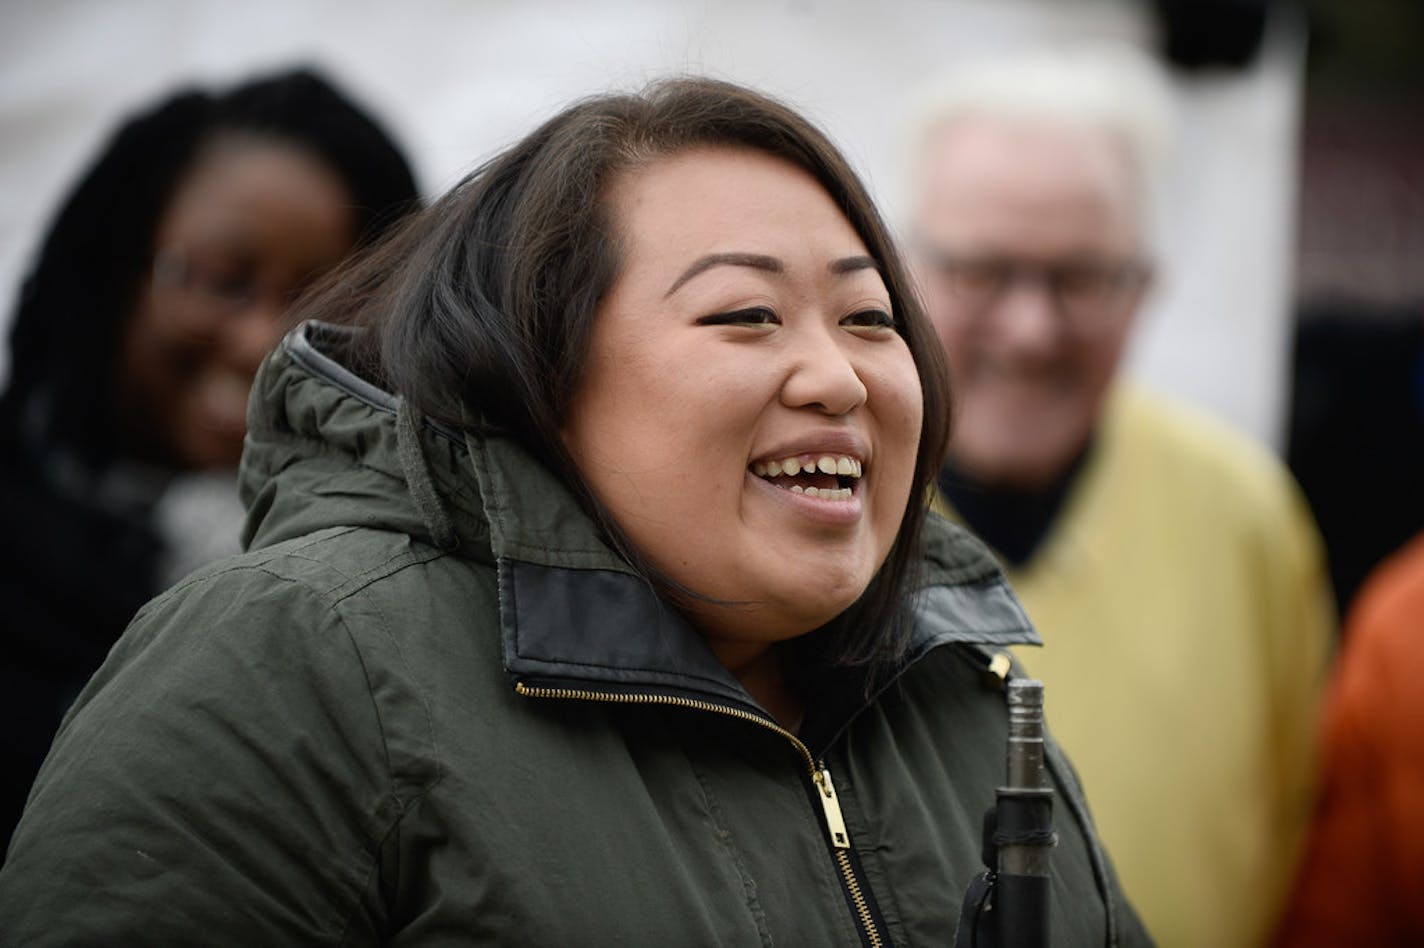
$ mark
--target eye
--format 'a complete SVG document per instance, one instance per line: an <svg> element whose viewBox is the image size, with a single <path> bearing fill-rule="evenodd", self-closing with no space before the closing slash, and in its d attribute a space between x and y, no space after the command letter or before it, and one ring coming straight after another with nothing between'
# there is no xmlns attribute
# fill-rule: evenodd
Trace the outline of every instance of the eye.
<svg viewBox="0 0 1424 948"><path fill-rule="evenodd" d="M768 326L777 324L780 320L772 310L764 307L753 307L744 309L708 315L697 319L698 325L709 325L714 326L729 325Z"/></svg>
<svg viewBox="0 0 1424 948"><path fill-rule="evenodd" d="M192 262L189 273L190 287L215 304L230 307L246 306L261 293L255 267L244 260L232 262L198 259Z"/></svg>
<svg viewBox="0 0 1424 948"><path fill-rule="evenodd" d="M238 304L246 303L256 296L254 281L246 276L229 276L216 279L207 285L206 289L215 297L227 302Z"/></svg>
<svg viewBox="0 0 1424 948"><path fill-rule="evenodd" d="M1104 295L1111 290L1116 280L1116 274L1103 267L1084 266L1065 266L1053 272L1050 277L1057 291L1065 296L1094 298Z"/></svg>
<svg viewBox="0 0 1424 948"><path fill-rule="evenodd" d="M894 317L886 310L873 308L858 311L844 317L841 321L841 325L849 330L862 334L867 334L885 331L894 331L896 324Z"/></svg>
<svg viewBox="0 0 1424 948"><path fill-rule="evenodd" d="M966 260L946 261L944 271L949 278L954 291L959 295L974 299L995 295L1008 279L1010 268L1000 261L971 259Z"/></svg>

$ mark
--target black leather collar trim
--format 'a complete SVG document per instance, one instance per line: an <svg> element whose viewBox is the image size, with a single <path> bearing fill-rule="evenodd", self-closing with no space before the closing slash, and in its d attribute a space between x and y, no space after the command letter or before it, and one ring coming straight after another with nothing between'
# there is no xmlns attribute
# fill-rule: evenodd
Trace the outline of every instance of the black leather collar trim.
<svg viewBox="0 0 1424 948"><path fill-rule="evenodd" d="M638 686L685 691L755 709L744 689L715 657L701 636L642 579L617 571L565 569L501 558L498 565L502 629L506 667L516 678L546 681L557 679L626 690Z"/></svg>
<svg viewBox="0 0 1424 948"><path fill-rule="evenodd" d="M950 643L998 646L1021 644L1042 645L1041 640L1003 576L999 575L987 580L967 585L935 585L922 590L917 595L915 631L910 647L909 661L913 661L931 648Z"/></svg>

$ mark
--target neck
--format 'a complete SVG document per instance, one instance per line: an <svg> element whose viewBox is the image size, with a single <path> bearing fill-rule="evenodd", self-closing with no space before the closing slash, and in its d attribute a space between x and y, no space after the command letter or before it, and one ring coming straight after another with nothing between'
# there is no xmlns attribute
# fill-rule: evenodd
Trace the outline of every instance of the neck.
<svg viewBox="0 0 1424 948"><path fill-rule="evenodd" d="M714 653L754 700L783 727L794 733L799 729L804 712L804 702L789 682L777 650L762 643L734 643L730 645L714 646Z"/></svg>
<svg viewBox="0 0 1424 948"><path fill-rule="evenodd" d="M938 485L967 526L1014 566L1024 565L1040 547L1057 518L1070 489L1075 482L1091 449L1090 441L1058 475L1044 485L1031 488L1013 487L984 483L956 466L952 460L939 472Z"/></svg>

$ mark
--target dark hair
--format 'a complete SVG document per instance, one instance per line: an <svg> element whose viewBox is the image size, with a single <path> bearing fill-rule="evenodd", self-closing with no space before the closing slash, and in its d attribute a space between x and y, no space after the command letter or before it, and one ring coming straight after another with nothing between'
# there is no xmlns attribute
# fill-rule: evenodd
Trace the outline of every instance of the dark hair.
<svg viewBox="0 0 1424 948"><path fill-rule="evenodd" d="M179 182L206 144L227 133L254 134L292 144L315 155L338 174L352 197L357 233L367 242L419 202L412 171L392 139L365 112L315 72L300 69L250 81L219 94L186 89L122 123L60 207L42 243L37 260L22 285L10 335L10 381L0 403L0 453L22 453L22 443L62 441L77 458L99 467L119 450L113 407L119 345L139 288L150 267L158 223Z"/></svg>
<svg viewBox="0 0 1424 948"><path fill-rule="evenodd" d="M386 243L352 266L300 315L330 318L341 315L376 328L365 366L427 416L461 429L497 431L513 437L569 482L620 553L675 600L693 595L661 575L635 550L586 485L559 438L561 423L582 377L597 307L619 272L619 239L605 198L611 181L620 173L697 146L740 146L779 156L808 171L836 201L879 266L920 377L925 413L912 489L902 525L885 565L848 620L828 626L837 662L860 663L898 656L904 639L903 611L912 571L919 560L925 493L940 465L948 430L948 398L940 351L886 228L854 173L826 136L787 106L743 87L708 79L682 78L657 82L642 93L600 96L576 103L485 164Z"/></svg>

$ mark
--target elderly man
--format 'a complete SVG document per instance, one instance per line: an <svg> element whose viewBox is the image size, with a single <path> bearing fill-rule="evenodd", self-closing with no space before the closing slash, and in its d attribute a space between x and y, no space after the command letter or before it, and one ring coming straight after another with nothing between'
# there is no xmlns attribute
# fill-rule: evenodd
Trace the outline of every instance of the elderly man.
<svg viewBox="0 0 1424 948"><path fill-rule="evenodd" d="M985 67L950 86L927 116L918 145L912 222L924 296L946 350L957 407L955 432L936 507L969 525L1000 553L1046 647L1017 656L1045 684L1049 723L1080 769L1094 814L1130 898L1163 945L1224 946L1260 944L1280 907L1297 854L1311 789L1312 723L1333 620L1317 534L1292 482L1274 458L1222 426L1115 379L1123 348L1152 278L1147 221L1164 124L1145 64L1061 59Z"/></svg>

